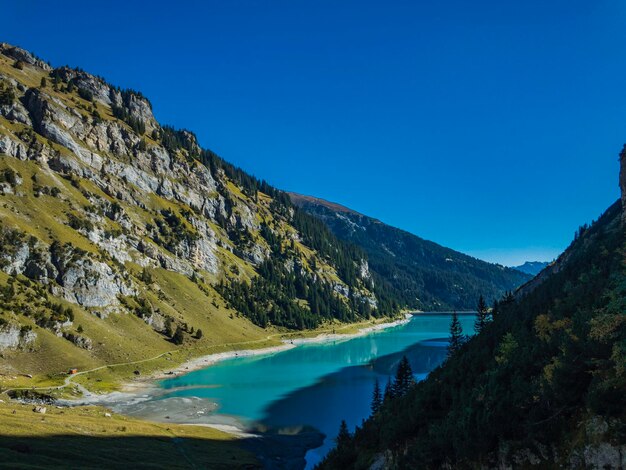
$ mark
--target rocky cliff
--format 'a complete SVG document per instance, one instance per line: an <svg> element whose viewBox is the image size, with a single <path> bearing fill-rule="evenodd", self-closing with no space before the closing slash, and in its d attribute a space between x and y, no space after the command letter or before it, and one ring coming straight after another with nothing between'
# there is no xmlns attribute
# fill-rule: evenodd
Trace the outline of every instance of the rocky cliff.
<svg viewBox="0 0 626 470"><path fill-rule="evenodd" d="M0 348L33 349L32 357L51 351L63 351L53 367L85 364L164 351L172 347L205 347L235 340L244 341L267 336L258 326L296 328L319 325L322 321L355 320L363 314L363 305L367 305L366 316L379 315L365 256L334 239L324 227L292 206L285 194L245 174L199 144L193 133L158 124L149 101L139 92L121 89L80 69L52 67L25 50L3 43L0 47L0 314L4 327ZM0 364L9 370L21 363L38 373L51 365L39 364L17 352ZM237 307L253 296L263 316ZM274 302L266 294L269 285L281 302ZM275 285L276 272L285 278ZM142 346L132 352L132 344Z"/></svg>
<svg viewBox="0 0 626 470"><path fill-rule="evenodd" d="M14 351L0 359L0 369L25 368L29 373L137 359L175 349L208 350L224 343L255 342L268 338L267 329L303 329L330 323L362 320L396 314L401 308L472 308L480 293L493 298L527 279L520 273L479 261L386 226L338 205L330 207L340 220L370 234L366 244L347 236L333 224L293 204L288 195L254 178L199 145L194 133L158 123L149 100L138 91L121 89L78 68L53 67L23 49L2 43L0 47L0 319L28 334L17 343L13 327L0 347Z"/></svg>

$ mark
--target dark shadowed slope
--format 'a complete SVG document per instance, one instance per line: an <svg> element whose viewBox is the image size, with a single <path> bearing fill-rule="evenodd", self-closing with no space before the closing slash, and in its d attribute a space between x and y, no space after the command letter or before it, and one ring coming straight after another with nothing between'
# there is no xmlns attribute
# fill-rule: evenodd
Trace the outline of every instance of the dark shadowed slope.
<svg viewBox="0 0 626 470"><path fill-rule="evenodd" d="M498 307L493 320L482 333L474 337L445 363L402 397L390 400L351 437L344 439L322 466L327 469L366 468L376 460L382 468L525 468L532 464L544 468L623 468L626 451L626 409L623 404L626 391L626 299L625 244L622 207L618 201L595 223L581 231L570 247L553 264Z"/></svg>

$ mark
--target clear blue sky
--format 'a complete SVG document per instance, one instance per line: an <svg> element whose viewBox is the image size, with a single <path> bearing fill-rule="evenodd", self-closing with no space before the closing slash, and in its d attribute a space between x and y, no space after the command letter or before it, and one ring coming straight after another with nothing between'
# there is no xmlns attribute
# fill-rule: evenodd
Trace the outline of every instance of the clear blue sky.
<svg viewBox="0 0 626 470"><path fill-rule="evenodd" d="M120 86L141 90L152 102L158 120L195 131L203 145L277 187L333 200L439 243L485 259L510 264L529 259L551 259L568 244L578 226L595 218L617 198L618 153L626 139L626 1L611 0L339 1L158 1L56 2L23 0L3 2L2 40L30 49L54 64L79 66Z"/></svg>

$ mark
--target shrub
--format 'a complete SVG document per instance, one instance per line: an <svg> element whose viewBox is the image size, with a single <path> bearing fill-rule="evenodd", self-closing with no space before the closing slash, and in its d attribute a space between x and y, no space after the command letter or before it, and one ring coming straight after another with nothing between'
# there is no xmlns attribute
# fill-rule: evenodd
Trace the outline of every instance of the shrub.
<svg viewBox="0 0 626 470"><path fill-rule="evenodd" d="M84 230L88 232L92 231L94 227L93 223L88 219L84 219L77 216L69 212L68 217L68 225L72 228L76 230Z"/></svg>
<svg viewBox="0 0 626 470"><path fill-rule="evenodd" d="M12 169L8 168L0 172L0 182L4 182L8 183L12 186L15 186L17 184L20 177L20 174Z"/></svg>
<svg viewBox="0 0 626 470"><path fill-rule="evenodd" d="M78 92L79 96L85 100L90 102L93 101L93 94L90 90L83 88L78 88Z"/></svg>
<svg viewBox="0 0 626 470"><path fill-rule="evenodd" d="M15 93L13 89L10 85L6 85L0 82L0 105L4 105L11 106L15 100Z"/></svg>
<svg viewBox="0 0 626 470"><path fill-rule="evenodd" d="M179 345L183 344L184 340L184 334L183 329L179 326L178 326L172 338L172 342L177 345Z"/></svg>

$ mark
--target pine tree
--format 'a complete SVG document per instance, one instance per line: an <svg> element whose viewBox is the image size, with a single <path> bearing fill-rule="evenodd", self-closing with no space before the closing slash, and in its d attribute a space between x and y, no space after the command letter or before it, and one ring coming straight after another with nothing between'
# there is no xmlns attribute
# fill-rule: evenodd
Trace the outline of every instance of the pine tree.
<svg viewBox="0 0 626 470"><path fill-rule="evenodd" d="M391 380L391 378L389 378L384 391L383 397L383 401L386 402L393 398L394 397L394 393L393 386Z"/></svg>
<svg viewBox="0 0 626 470"><path fill-rule="evenodd" d="M377 414L380 410L382 405L382 396L380 387L378 379L376 379L374 384L374 388L372 396L371 411L373 415Z"/></svg>
<svg viewBox="0 0 626 470"><path fill-rule="evenodd" d="M393 392L396 397L406 394L414 382L414 378L410 364L406 356L403 357L399 364L396 372L396 376L393 385Z"/></svg>
<svg viewBox="0 0 626 470"><path fill-rule="evenodd" d="M496 300L495 299L493 305L492 309L491 314L492 319L494 319L498 316L499 312L499 302Z"/></svg>
<svg viewBox="0 0 626 470"><path fill-rule="evenodd" d="M178 326L172 338L173 343L177 345L179 345L183 344L184 340L184 333L183 329L179 326Z"/></svg>
<svg viewBox="0 0 626 470"><path fill-rule="evenodd" d="M165 322L165 333L169 338L173 337L176 330L175 329L175 325L171 317L168 317Z"/></svg>
<svg viewBox="0 0 626 470"><path fill-rule="evenodd" d="M337 448L345 447L349 443L351 439L351 435L346 424L345 420L342 420L336 440Z"/></svg>
<svg viewBox="0 0 626 470"><path fill-rule="evenodd" d="M488 320L488 310L487 305L482 295L480 295L477 306L476 317L474 324L474 327L477 334L483 331L487 324Z"/></svg>
<svg viewBox="0 0 626 470"><path fill-rule="evenodd" d="M455 353L460 349L463 343L463 336L462 327L457 314L455 310L452 315L450 326L450 334L448 350L448 357L452 356Z"/></svg>
<svg viewBox="0 0 626 470"><path fill-rule="evenodd" d="M507 291L501 301L502 304L510 304L515 302L515 297L511 291Z"/></svg>

